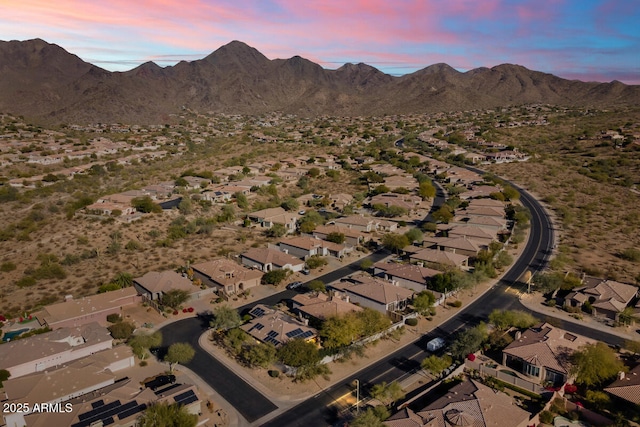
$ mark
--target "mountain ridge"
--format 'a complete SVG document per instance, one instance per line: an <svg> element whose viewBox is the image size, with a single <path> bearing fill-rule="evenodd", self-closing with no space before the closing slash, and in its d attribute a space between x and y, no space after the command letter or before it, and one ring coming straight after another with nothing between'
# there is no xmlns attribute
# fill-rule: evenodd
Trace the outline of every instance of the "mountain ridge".
<svg viewBox="0 0 640 427"><path fill-rule="evenodd" d="M483 67L461 72L444 63L434 64L404 76L392 76L366 64L345 64L334 70L324 69L318 64L297 55L287 59L269 59L255 48L236 40L222 46L203 58L164 67L150 61L124 72L111 72L87 62L59 46L40 39L23 41L0 41L0 110L47 122L122 122L159 123L184 106L194 110L240 114L261 114L272 110L307 116L324 115L362 116L393 114L424 113L492 108L517 104L543 103L568 106L609 107L640 104L640 86L623 84L617 81L606 83L569 80L514 64L502 64L489 68Z"/></svg>

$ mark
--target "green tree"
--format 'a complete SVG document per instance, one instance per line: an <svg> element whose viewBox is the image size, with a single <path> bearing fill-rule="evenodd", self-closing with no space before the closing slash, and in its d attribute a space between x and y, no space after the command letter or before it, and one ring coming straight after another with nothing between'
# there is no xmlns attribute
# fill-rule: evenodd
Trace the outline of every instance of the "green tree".
<svg viewBox="0 0 640 427"><path fill-rule="evenodd" d="M264 274L261 280L263 284L270 284L276 286L286 279L288 274L287 270L283 269L279 269L277 270L272 270Z"/></svg>
<svg viewBox="0 0 640 427"><path fill-rule="evenodd" d="M241 192L237 192L233 194L235 199L238 207L243 210L247 209L249 205L246 195Z"/></svg>
<svg viewBox="0 0 640 427"><path fill-rule="evenodd" d="M349 427L384 427L384 423L382 421L376 413L373 408L367 408L366 411L362 412L349 423Z"/></svg>
<svg viewBox="0 0 640 427"><path fill-rule="evenodd" d="M225 223L233 221L235 218L235 211L232 205L225 204L222 208L221 212L217 217L217 221Z"/></svg>
<svg viewBox="0 0 640 427"><path fill-rule="evenodd" d="M320 175L320 171L319 169L314 167L315 168L311 168L307 173L308 176L312 178L315 178L319 176Z"/></svg>
<svg viewBox="0 0 640 427"><path fill-rule="evenodd" d="M167 306L175 310L182 304L189 299L189 294L186 290L178 289L171 289L162 295L161 301L163 305Z"/></svg>
<svg viewBox="0 0 640 427"><path fill-rule="evenodd" d="M173 372L174 366L177 364L186 364L190 362L195 355L195 351L193 347L187 343L175 343L168 347L167 353L165 357L165 361L170 363L170 371Z"/></svg>
<svg viewBox="0 0 640 427"><path fill-rule="evenodd" d="M184 405L177 404L177 403L170 405L166 403L154 403L145 410L139 419L137 425L141 427L196 427L199 416L189 413Z"/></svg>
<svg viewBox="0 0 640 427"><path fill-rule="evenodd" d="M326 292L326 287L324 283L320 280L315 279L317 280L313 280L306 285L306 286L310 291L321 292L323 293Z"/></svg>
<svg viewBox="0 0 640 427"><path fill-rule="evenodd" d="M421 361L421 368L429 372L433 375L437 377L446 369L452 364L452 360L450 356L446 355L439 357L435 355L431 355Z"/></svg>
<svg viewBox="0 0 640 427"><path fill-rule="evenodd" d="M327 264L328 262L326 259L317 255L316 255L309 257L306 262L307 267L310 269L315 269L323 266Z"/></svg>
<svg viewBox="0 0 640 427"><path fill-rule="evenodd" d="M218 307L213 310L213 320L210 321L210 327L216 330L229 330L237 327L242 324L242 320L237 310L232 307L225 305L223 305Z"/></svg>
<svg viewBox="0 0 640 427"><path fill-rule="evenodd" d="M326 319L322 324L319 334L322 339L323 347L329 349L336 349L350 345L361 334L359 322L355 321L355 316L343 315L345 316L333 316Z"/></svg>
<svg viewBox="0 0 640 427"><path fill-rule="evenodd" d="M276 356L276 350L274 346L270 344L260 343L248 346L243 349L241 356L245 363L252 367L268 368L274 361Z"/></svg>
<svg viewBox="0 0 640 427"><path fill-rule="evenodd" d="M505 186L502 192L506 200L510 201L519 199L520 195L520 194L516 189L512 187L507 185L508 186Z"/></svg>
<svg viewBox="0 0 640 427"><path fill-rule="evenodd" d="M401 385L396 380L390 383L382 382L373 386L370 393L372 397L378 400L387 406L405 397L405 393L403 390Z"/></svg>
<svg viewBox="0 0 640 427"><path fill-rule="evenodd" d="M495 309L489 316L489 322L495 326L499 330L503 331L513 327L520 329L525 329L531 327L537 323L537 319L527 312L516 310L501 310Z"/></svg>
<svg viewBox="0 0 640 427"><path fill-rule="evenodd" d="M286 234L286 230L284 226L284 225L277 223L272 225L272 227L265 231L265 235L268 237L273 238L278 238L282 237Z"/></svg>
<svg viewBox="0 0 640 427"><path fill-rule="evenodd" d="M132 335L127 342L127 343L132 349L135 355L142 360L144 360L148 354L148 350L151 348L160 346L162 342L162 336L160 332L155 332L151 334Z"/></svg>
<svg viewBox="0 0 640 427"><path fill-rule="evenodd" d="M636 355L640 354L640 341L629 340L625 340L623 347L624 348L629 351Z"/></svg>
<svg viewBox="0 0 640 427"><path fill-rule="evenodd" d="M592 390L587 390L585 394L585 399L590 405L592 407L600 411L605 409L611 404L611 400L608 394L602 391Z"/></svg>
<svg viewBox="0 0 640 427"><path fill-rule="evenodd" d="M429 291L425 290L422 291L413 298L412 304L416 312L417 312L421 315L427 315L432 314L433 310L434 310L435 298L434 294Z"/></svg>
<svg viewBox="0 0 640 427"><path fill-rule="evenodd" d="M133 277L134 276L129 273L120 272L112 279L111 283L114 283L120 286L120 288L124 288L128 287L133 286Z"/></svg>
<svg viewBox="0 0 640 427"><path fill-rule="evenodd" d="M381 242L384 247L389 250L397 254L405 247L410 244L409 240L406 235L403 235L395 233L387 233L382 237Z"/></svg>
<svg viewBox="0 0 640 427"><path fill-rule="evenodd" d="M119 322L113 325L112 325L107 328L115 339L128 339L132 334L135 329L134 325L128 322Z"/></svg>
<svg viewBox="0 0 640 427"><path fill-rule="evenodd" d="M157 204L148 196L143 196L132 199L131 204L137 211L144 213L162 213L162 208Z"/></svg>
<svg viewBox="0 0 640 427"><path fill-rule="evenodd" d="M482 324L475 327L466 329L458 333L455 338L450 347L451 356L459 360L463 359L467 355L475 352L480 349L483 343L488 336L485 325Z"/></svg>
<svg viewBox="0 0 640 427"><path fill-rule="evenodd" d="M447 223L452 220L454 216L451 209L448 205L443 205L431 215L436 222Z"/></svg>
<svg viewBox="0 0 640 427"><path fill-rule="evenodd" d="M500 251L502 252L499 252L495 261L494 262L494 267L500 269L506 267L512 264L513 262L513 258L509 253L505 251Z"/></svg>
<svg viewBox="0 0 640 427"><path fill-rule="evenodd" d="M387 329L391 324L391 320L384 314L376 310L366 307L364 307L362 311L355 313L355 317L360 320L361 330L361 336L370 336Z"/></svg>
<svg viewBox="0 0 640 427"><path fill-rule="evenodd" d="M280 206L287 211L293 211L298 209L299 208L299 204L297 200L293 198L288 198L282 202Z"/></svg>
<svg viewBox="0 0 640 427"><path fill-rule="evenodd" d="M373 261L367 258L366 258L362 260L360 264L360 268L365 271L370 269L373 265L374 264Z"/></svg>
<svg viewBox="0 0 640 427"><path fill-rule="evenodd" d="M403 234L408 238L409 242L409 243L422 242L424 236L422 232L419 228L412 228L412 229Z"/></svg>
<svg viewBox="0 0 640 427"><path fill-rule="evenodd" d="M429 181L424 181L419 184L419 186L418 193L423 200L426 200L434 198L436 194L436 190L432 183Z"/></svg>
<svg viewBox="0 0 640 427"><path fill-rule="evenodd" d="M193 205L190 199L184 196L178 205L178 209L180 213L180 214L185 215L191 214L193 211Z"/></svg>
<svg viewBox="0 0 640 427"><path fill-rule="evenodd" d="M576 382L587 387L599 386L606 381L616 376L619 371L627 371L621 360L617 357L616 353L603 342L598 342L594 344L587 344L583 346L571 356L572 367L571 373L576 376Z"/></svg>
<svg viewBox="0 0 640 427"><path fill-rule="evenodd" d="M299 339L294 339L286 342L277 350L277 358L284 364L297 368L308 369L318 364L321 359L318 349L314 343Z"/></svg>

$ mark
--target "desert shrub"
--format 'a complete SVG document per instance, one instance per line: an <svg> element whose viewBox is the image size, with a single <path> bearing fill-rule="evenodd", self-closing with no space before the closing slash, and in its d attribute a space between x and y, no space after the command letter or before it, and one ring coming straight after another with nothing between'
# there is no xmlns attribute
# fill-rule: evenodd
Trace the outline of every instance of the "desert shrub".
<svg viewBox="0 0 640 427"><path fill-rule="evenodd" d="M12 262L5 262L0 265L0 271L5 272L9 272L17 269L16 265Z"/></svg>
<svg viewBox="0 0 640 427"><path fill-rule="evenodd" d="M547 424L551 424L553 423L554 415L550 411L544 410L546 411L542 411L539 416L541 422Z"/></svg>
<svg viewBox="0 0 640 427"><path fill-rule="evenodd" d="M268 373L270 377L274 378L278 378L280 374L280 371L276 370L269 370Z"/></svg>
<svg viewBox="0 0 640 427"><path fill-rule="evenodd" d="M408 318L410 319L406 319L405 322L408 326L416 326L418 323L418 319L414 318Z"/></svg>
<svg viewBox="0 0 640 427"><path fill-rule="evenodd" d="M116 313L108 314L106 318L108 322L112 323L116 323L122 320L121 316L120 315Z"/></svg>
<svg viewBox="0 0 640 427"><path fill-rule="evenodd" d="M120 322L108 327L108 329L113 337L113 338L118 339L128 339L132 334L135 329L134 325L128 322Z"/></svg>

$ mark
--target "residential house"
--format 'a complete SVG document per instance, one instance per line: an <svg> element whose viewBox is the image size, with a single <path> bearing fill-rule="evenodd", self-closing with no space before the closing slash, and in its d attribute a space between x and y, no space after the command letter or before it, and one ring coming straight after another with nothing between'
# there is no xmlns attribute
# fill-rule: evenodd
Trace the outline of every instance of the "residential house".
<svg viewBox="0 0 640 427"><path fill-rule="evenodd" d="M419 208L422 201L420 197L407 194L383 193L370 198L369 204L370 206L381 205L388 207L395 206L404 209L409 212L410 212Z"/></svg>
<svg viewBox="0 0 640 427"><path fill-rule="evenodd" d="M473 199L469 201L468 207L472 208L479 207L490 207L495 208L501 210L504 215L504 211L505 203L499 200L488 198L476 198L478 199Z"/></svg>
<svg viewBox="0 0 640 427"><path fill-rule="evenodd" d="M72 296L68 296L64 302L46 306L34 315L41 325L54 329L65 327L76 327L94 322L106 322L106 317L111 314L122 314L123 307L133 306L142 300L136 288L132 287L121 289L81 298L76 300Z"/></svg>
<svg viewBox="0 0 640 427"><path fill-rule="evenodd" d="M241 263L246 266L252 268L256 268L264 272L268 272L274 270L287 269L294 272L298 272L304 269L304 261L289 254L272 248L252 248L240 255Z"/></svg>
<svg viewBox="0 0 640 427"><path fill-rule="evenodd" d="M316 237L300 236L280 241L278 245L280 250L304 260L312 256L332 256L340 259L353 249L344 244L339 244L322 240Z"/></svg>
<svg viewBox="0 0 640 427"><path fill-rule="evenodd" d="M347 245L352 246L357 246L364 241L365 235L357 230L345 227L342 227L336 224L331 225L320 225L315 228L312 233L313 236L324 240L331 234L335 234L335 233L344 235L344 241Z"/></svg>
<svg viewBox="0 0 640 427"><path fill-rule="evenodd" d="M414 412L409 407L405 407L382 423L389 427L403 427L408 426L417 427L456 426L491 427L495 426L506 427L524 427L529 425L531 414L518 406L514 400L507 394L497 391L474 380L466 380L453 387L446 393L418 412Z"/></svg>
<svg viewBox="0 0 640 427"><path fill-rule="evenodd" d="M345 207L353 203L354 198L351 194L343 193L333 194L329 195L329 199L331 202L331 207L338 210L342 211Z"/></svg>
<svg viewBox="0 0 640 427"><path fill-rule="evenodd" d="M453 224L446 233L448 233L448 237L453 238L460 237L472 240L483 245L487 246L496 239L497 235L496 233L484 229L473 225L467 225Z"/></svg>
<svg viewBox="0 0 640 427"><path fill-rule="evenodd" d="M601 317L617 321L621 312L627 307L638 294L638 287L633 285L626 284L615 281L586 276L583 280L583 286L575 289L565 297L565 306L582 307L587 301L593 308L592 315Z"/></svg>
<svg viewBox="0 0 640 427"><path fill-rule="evenodd" d="M558 385L566 383L570 375L570 356L582 346L593 342L586 338L562 330L547 323L543 323L521 333L517 331L515 340L503 350L503 364L542 384L548 383Z"/></svg>
<svg viewBox="0 0 640 427"><path fill-rule="evenodd" d="M466 191L460 194L460 199L466 200L476 198L483 198L490 197L491 194L496 193L500 193L501 189L495 186L485 185L474 185L469 187L468 191Z"/></svg>
<svg viewBox="0 0 640 427"><path fill-rule="evenodd" d="M469 257L466 255L459 254L454 252L434 249L423 249L411 254L409 258L410 262L421 262L429 264L435 264L445 266L452 266L467 270Z"/></svg>
<svg viewBox="0 0 640 427"><path fill-rule="evenodd" d="M497 233L507 230L507 222L505 218L501 218L497 217L489 216L462 215L455 218L452 224L459 224L479 227L480 228Z"/></svg>
<svg viewBox="0 0 640 427"><path fill-rule="evenodd" d="M386 177L384 180L384 185L392 191L400 188L404 188L410 191L417 189L419 184L415 178L410 175L402 174Z"/></svg>
<svg viewBox="0 0 640 427"><path fill-rule="evenodd" d="M620 372L616 380L608 386L604 388L604 391L614 396L636 405L640 405L640 365L636 365L629 373Z"/></svg>
<svg viewBox="0 0 640 427"><path fill-rule="evenodd" d="M125 204L108 202L103 200L86 206L84 209L84 212L89 215L114 216L120 216L131 215L135 213L136 209L129 204Z"/></svg>
<svg viewBox="0 0 640 427"><path fill-rule="evenodd" d="M477 242L474 240L463 237L426 237L423 241L423 246L434 249L451 252L469 257L476 257L480 250L488 249L487 245Z"/></svg>
<svg viewBox="0 0 640 427"><path fill-rule="evenodd" d="M334 219L333 223L341 227L347 228L355 230L362 232L368 233L376 231L377 220L373 218L369 217L365 217L361 215L352 215L350 216Z"/></svg>
<svg viewBox="0 0 640 427"><path fill-rule="evenodd" d="M164 294L172 290L183 290L191 294L200 290L199 288L195 286L191 280L184 276L172 270L168 270L161 272L151 271L140 277L133 279L135 289L144 297L154 301L161 301Z"/></svg>
<svg viewBox="0 0 640 427"><path fill-rule="evenodd" d="M200 199L214 203L225 203L231 201L233 193L224 188L219 190L212 190L203 192L199 194Z"/></svg>
<svg viewBox="0 0 640 427"><path fill-rule="evenodd" d="M234 295L245 291L254 287L259 286L263 273L257 270L249 269L230 260L224 258L192 265L195 275L203 280L204 283L216 288L221 291L226 295Z"/></svg>
<svg viewBox="0 0 640 427"><path fill-rule="evenodd" d="M140 416L144 410L155 403L182 404L188 413L197 415L202 412L202 403L196 392L195 386L187 384L171 384L155 391L148 388L141 388L138 382L123 378L110 385L91 393L69 400L71 410L54 412L33 412L29 414L17 413L5 417L7 427L37 427L60 426L86 427L93 426L134 427L138 425Z"/></svg>
<svg viewBox="0 0 640 427"><path fill-rule="evenodd" d="M365 273L360 273L352 276L345 280L331 283L329 286L337 292L342 293L348 296L350 301L363 307L367 307L378 311L385 314L389 312L400 311L407 307L415 292L412 290L401 287L380 279L372 277Z"/></svg>
<svg viewBox="0 0 640 427"><path fill-rule="evenodd" d="M292 310L300 315L303 319L311 319L317 321L322 321L328 318L343 315L348 313L362 311L362 308L349 302L348 296L334 293L330 295L323 293L315 292L303 294L297 294L291 299L292 303Z"/></svg>
<svg viewBox="0 0 640 427"><path fill-rule="evenodd" d="M49 332L10 342L0 345L0 366L10 372L11 378L15 378L66 364L74 360L82 358L99 351L111 348L113 339L109 331L104 327L95 322L72 328L62 328Z"/></svg>
<svg viewBox="0 0 640 427"><path fill-rule="evenodd" d="M25 402L36 403L60 403L90 393L115 383L116 377L115 372L135 366L135 362L131 348L125 344L120 346L102 351L57 367L15 378L11 378L3 382L3 389L7 404Z"/></svg>
<svg viewBox="0 0 640 427"><path fill-rule="evenodd" d="M257 304L249 313L253 319L239 327L257 340L277 347L286 342L293 339L303 339L306 341L314 341L317 336L317 331L296 319L291 317L280 311L273 309L261 304Z"/></svg>
<svg viewBox="0 0 640 427"><path fill-rule="evenodd" d="M424 290L428 290L430 281L437 275L443 272L436 270L413 264L390 263L383 261L379 261L373 265L373 272L374 274L405 288L410 289L418 293Z"/></svg>
<svg viewBox="0 0 640 427"><path fill-rule="evenodd" d="M491 217L504 218L505 214L504 207L496 207L477 205L470 205L460 214L467 216L480 216Z"/></svg>
<svg viewBox="0 0 640 427"><path fill-rule="evenodd" d="M275 208L270 208L254 212L248 215L248 219L262 228L269 229L276 224L282 225L285 229L287 233L294 233L297 228L297 222L299 215L286 211L280 207Z"/></svg>

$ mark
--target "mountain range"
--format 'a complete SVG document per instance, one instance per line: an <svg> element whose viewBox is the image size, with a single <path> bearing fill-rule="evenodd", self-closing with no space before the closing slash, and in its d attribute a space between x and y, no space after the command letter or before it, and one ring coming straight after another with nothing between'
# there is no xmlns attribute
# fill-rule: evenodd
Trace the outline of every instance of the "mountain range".
<svg viewBox="0 0 640 427"><path fill-rule="evenodd" d="M50 123L70 122L75 123L164 123L169 121L169 116L184 107L203 112L220 112L238 114L258 114L275 111L306 116L326 115L341 116L361 116L439 112L493 108L502 106L539 103L567 106L608 107L640 104L640 85L626 85L617 81L603 83L569 80L516 65L504 64L489 68L478 68L462 73L445 64L436 64L400 77L390 76L367 64L346 64L335 70L328 70L300 56L270 60L257 50L239 41L233 41L200 60L180 62L173 66L161 67L151 61L125 72L110 72L80 59L57 45L35 39L26 41L0 41L0 111Z"/></svg>

